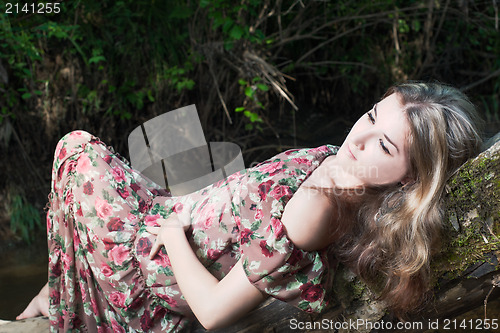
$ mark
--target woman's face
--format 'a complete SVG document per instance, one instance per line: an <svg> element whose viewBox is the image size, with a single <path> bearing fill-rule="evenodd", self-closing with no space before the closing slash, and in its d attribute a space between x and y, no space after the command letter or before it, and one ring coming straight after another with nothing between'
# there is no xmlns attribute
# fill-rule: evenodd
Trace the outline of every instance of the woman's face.
<svg viewBox="0 0 500 333"><path fill-rule="evenodd" d="M335 164L340 170L341 180L333 178L340 187L339 182L350 186L371 185L377 185L408 181L408 151L407 142L410 131L408 121L402 110L402 106L396 94L392 94L378 103L355 123L338 152L335 159Z"/></svg>

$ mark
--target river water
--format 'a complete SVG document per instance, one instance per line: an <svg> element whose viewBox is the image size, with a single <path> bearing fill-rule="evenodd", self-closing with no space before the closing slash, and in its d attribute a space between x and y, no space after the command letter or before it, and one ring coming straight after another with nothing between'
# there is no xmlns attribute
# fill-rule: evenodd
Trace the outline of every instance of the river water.
<svg viewBox="0 0 500 333"><path fill-rule="evenodd" d="M31 300L39 291L47 281L48 274L47 267L48 263L47 246L43 236L35 243L37 244L18 246L8 249L2 249L0 256L0 320L14 320L17 315L21 313Z"/></svg>

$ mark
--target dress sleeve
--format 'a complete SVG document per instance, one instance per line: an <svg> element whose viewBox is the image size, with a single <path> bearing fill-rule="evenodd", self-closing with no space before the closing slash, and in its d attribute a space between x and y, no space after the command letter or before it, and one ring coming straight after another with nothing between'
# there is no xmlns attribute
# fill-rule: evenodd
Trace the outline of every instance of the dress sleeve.
<svg viewBox="0 0 500 333"><path fill-rule="evenodd" d="M284 207L296 190L297 179L306 177L307 173L302 174L301 170L279 159L256 166L249 174L246 190L240 205L240 229L239 246L245 272L250 282L261 291L271 296L291 304L307 312L321 312L327 304L325 297L328 285L329 265L326 251L315 251L307 252L295 246L288 238L281 220Z"/></svg>

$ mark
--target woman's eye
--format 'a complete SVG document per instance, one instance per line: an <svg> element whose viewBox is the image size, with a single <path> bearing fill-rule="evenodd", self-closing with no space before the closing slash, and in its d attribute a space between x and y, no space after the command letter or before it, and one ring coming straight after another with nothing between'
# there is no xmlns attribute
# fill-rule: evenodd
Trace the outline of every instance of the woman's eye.
<svg viewBox="0 0 500 333"><path fill-rule="evenodd" d="M367 117L368 115L369 121L373 124L375 124L375 119L372 114L371 112L367 112Z"/></svg>
<svg viewBox="0 0 500 333"><path fill-rule="evenodd" d="M381 147L385 153L391 155L389 150L385 145L382 139L379 139L379 142Z"/></svg>

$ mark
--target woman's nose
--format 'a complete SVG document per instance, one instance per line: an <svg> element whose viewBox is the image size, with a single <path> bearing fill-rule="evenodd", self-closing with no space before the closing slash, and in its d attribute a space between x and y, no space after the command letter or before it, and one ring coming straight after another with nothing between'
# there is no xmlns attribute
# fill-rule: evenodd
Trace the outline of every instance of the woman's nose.
<svg viewBox="0 0 500 333"><path fill-rule="evenodd" d="M363 141L359 140L356 140L354 143L357 148L357 149L362 150L364 150L365 145Z"/></svg>
<svg viewBox="0 0 500 333"><path fill-rule="evenodd" d="M360 150L364 150L369 140L373 139L376 135L371 131L365 131L361 133L357 133L352 139L353 144Z"/></svg>

